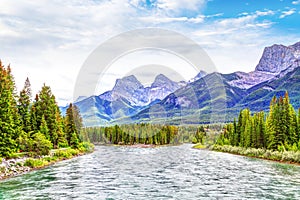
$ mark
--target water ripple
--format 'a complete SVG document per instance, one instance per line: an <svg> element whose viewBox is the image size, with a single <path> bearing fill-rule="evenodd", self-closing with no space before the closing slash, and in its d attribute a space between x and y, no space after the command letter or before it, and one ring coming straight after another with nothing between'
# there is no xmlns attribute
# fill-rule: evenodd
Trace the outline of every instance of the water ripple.
<svg viewBox="0 0 300 200"><path fill-rule="evenodd" d="M94 153L58 163L48 168L0 182L0 199L70 199L168 199L264 199L300 199L300 168L296 166L280 164L273 162L249 158L222 153L191 149L191 145L183 145L179 146L155 148L151 149L105 146L99 146Z"/></svg>

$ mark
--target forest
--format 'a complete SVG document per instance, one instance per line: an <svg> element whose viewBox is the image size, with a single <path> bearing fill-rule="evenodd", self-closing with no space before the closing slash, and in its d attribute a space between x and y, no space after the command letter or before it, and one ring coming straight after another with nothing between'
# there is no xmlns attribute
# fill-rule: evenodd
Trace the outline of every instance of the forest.
<svg viewBox="0 0 300 200"><path fill-rule="evenodd" d="M94 143L107 144L114 144L127 145L140 144L163 145L169 144L192 143L202 143L206 135L204 126L175 126L171 125L151 124L141 123L139 124L132 124L116 125L108 127L91 127L83 128L81 133L84 140L90 141Z"/></svg>
<svg viewBox="0 0 300 200"><path fill-rule="evenodd" d="M223 133L219 137L217 141L217 145L228 145L246 148L255 148L266 149L276 151L300 151L300 117L299 110L297 114L293 106L290 104L288 92L286 92L285 95L278 98L275 96L271 99L269 112L267 115L262 111L252 115L250 109L241 110L237 122L235 118L233 123L227 124L224 128Z"/></svg>
<svg viewBox="0 0 300 200"><path fill-rule="evenodd" d="M80 132L82 125L82 120L78 108L74 105L70 104L67 110L66 116L64 118L61 114L54 95L52 92L50 87L44 84L39 92L35 95L33 101L32 98L31 84L27 77L23 88L17 95L16 88L10 66L4 67L0 60L0 157L10 157L15 153L29 152L32 155L48 155L50 150L54 148L71 147L75 149L79 147L81 141Z"/></svg>

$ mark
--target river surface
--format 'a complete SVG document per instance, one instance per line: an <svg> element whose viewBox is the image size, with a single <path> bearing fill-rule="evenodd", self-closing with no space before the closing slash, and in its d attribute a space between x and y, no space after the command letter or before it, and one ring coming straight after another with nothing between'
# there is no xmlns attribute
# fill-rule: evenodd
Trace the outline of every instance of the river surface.
<svg viewBox="0 0 300 200"><path fill-rule="evenodd" d="M19 199L39 199L43 200L50 199L151 199L186 199L190 200L203 199L300 199L300 167L292 165L281 164L274 162L255 159L223 153L192 149L190 145L186 144L179 146L148 148L140 148L105 146L97 146L94 153L58 163L50 167L0 182L0 199L10 200Z"/></svg>

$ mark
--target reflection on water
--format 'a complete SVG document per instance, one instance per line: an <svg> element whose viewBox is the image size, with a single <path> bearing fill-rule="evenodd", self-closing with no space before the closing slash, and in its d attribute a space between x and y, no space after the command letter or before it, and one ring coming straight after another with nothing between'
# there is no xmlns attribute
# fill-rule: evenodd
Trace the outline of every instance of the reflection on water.
<svg viewBox="0 0 300 200"><path fill-rule="evenodd" d="M0 199L220 199L300 199L300 170L299 166L288 165L216 152L192 149L190 144L181 146L150 148L136 148L105 146L99 146L94 153L56 164L48 168L0 182Z"/></svg>

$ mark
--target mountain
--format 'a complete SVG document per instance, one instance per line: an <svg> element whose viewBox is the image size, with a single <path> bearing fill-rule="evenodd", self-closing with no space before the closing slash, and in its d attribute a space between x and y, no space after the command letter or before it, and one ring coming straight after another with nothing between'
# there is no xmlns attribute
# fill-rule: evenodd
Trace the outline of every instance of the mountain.
<svg viewBox="0 0 300 200"><path fill-rule="evenodd" d="M299 62L300 56L300 42L290 46L278 45L274 45L265 48L262 56L259 62L254 71L249 73L239 72L234 72L236 78L229 82L230 85L239 87L244 89L248 89L260 83L278 78L278 76L283 76L294 69L299 66L300 60Z"/></svg>
<svg viewBox="0 0 300 200"><path fill-rule="evenodd" d="M200 71L195 77L188 81L188 83L191 83L196 81L200 79L201 78L202 78L208 74L204 71L202 70L200 70Z"/></svg>
<svg viewBox="0 0 300 200"><path fill-rule="evenodd" d="M173 92L182 87L186 83L182 82L177 83L171 80L164 75L160 74L155 77L154 81L150 87L144 87L138 80L134 75L126 76L121 79L117 79L113 88L111 91L104 92L104 93L98 96L93 96L85 98L81 97L76 100L75 105L77 105L82 115L84 122L85 126L92 126L102 124L100 125L106 124L116 119L118 119L136 114L140 111L162 100L169 94ZM62 113L65 113L66 107L61 108Z"/></svg>
<svg viewBox="0 0 300 200"><path fill-rule="evenodd" d="M125 77L121 79L117 79L115 85L112 90L104 93L99 96L102 99L110 101L115 101L121 98L125 99L133 106L145 106L156 100L161 100L171 93L180 88L181 84L173 81L161 74L156 76L154 81L150 87L145 87L138 81L136 77L132 75Z"/></svg>
<svg viewBox="0 0 300 200"><path fill-rule="evenodd" d="M159 123L180 124L185 123L189 124L208 123L231 120L236 117L241 109L248 107L253 111L268 110L271 98L275 95L282 95L288 90L291 102L295 108L300 107L300 61L300 42L290 46L278 45L273 45L264 49L262 56L254 71L248 73L242 72L236 72L228 74L214 73L207 74L201 70L194 78L187 82L174 82L164 75L161 74L157 76L151 86L145 87L132 75L117 80L113 89L98 96L93 96L79 100L75 103L79 108L82 114L86 126L103 125L113 123L127 123L146 122Z"/></svg>
<svg viewBox="0 0 300 200"><path fill-rule="evenodd" d="M197 123L201 120L203 122L208 123L213 121L217 121L222 118L225 118L225 114L224 110L228 107L232 107L241 99L246 95L246 90L232 86L228 82L233 78L229 75L225 75L218 73L211 73L198 80L187 85L172 93L160 102L142 110L138 114L116 122L129 123L133 121L142 122L162 122L176 124L186 123L190 124ZM211 113L216 113L214 119L211 118Z"/></svg>
<svg viewBox="0 0 300 200"><path fill-rule="evenodd" d="M231 120L235 117L241 109L248 107L253 111L268 110L271 98L275 95L282 95L288 90L291 102L295 108L300 107L300 93L299 89L300 85L300 64L299 60L300 50L300 43L295 44L287 47L282 45L275 45L265 48L262 57L259 62L254 71L249 73L239 72L229 74L211 73L181 88L168 96L160 102L144 109L135 115L115 122L122 123L139 122L170 123L179 124L186 123L190 124L195 123L208 123L220 120Z"/></svg>

